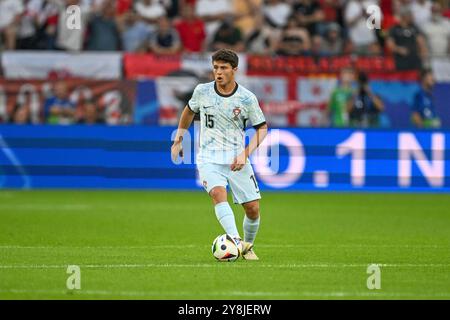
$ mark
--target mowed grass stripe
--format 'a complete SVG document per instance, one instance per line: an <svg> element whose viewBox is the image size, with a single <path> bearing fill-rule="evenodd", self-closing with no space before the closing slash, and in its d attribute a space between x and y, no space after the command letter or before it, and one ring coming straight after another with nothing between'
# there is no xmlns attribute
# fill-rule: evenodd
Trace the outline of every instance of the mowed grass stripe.
<svg viewBox="0 0 450 320"><path fill-rule="evenodd" d="M210 248L210 245L188 244L181 245L159 244L154 245L128 246L93 246L89 245L85 246L38 246L16 245L0 245L0 250L17 249L24 249L37 250L41 249L48 250L59 250L82 249L100 249L98 250L109 249L113 250L116 249L120 250L135 249L178 249L183 250L187 248ZM286 248L361 248L404 248L419 249L423 248L428 249L450 249L450 245L414 244L357 244L257 244L257 248L277 248L281 249Z"/></svg>
<svg viewBox="0 0 450 320"><path fill-rule="evenodd" d="M257 262L227 263L216 262L218 263L204 264L181 264L171 263L149 264L84 264L77 265L81 268L107 269L120 268L171 268L219 268L225 265L232 265L233 267L246 268L244 269L253 268L284 268L288 269L303 268L364 268L374 263L361 264L363 263L345 264L334 263L326 264L322 263L298 264L260 264ZM450 264L429 264L393 263L391 264L376 264L380 267L399 268L450 268ZM68 265L38 265L0 265L0 269L60 269L67 268Z"/></svg>
<svg viewBox="0 0 450 320"><path fill-rule="evenodd" d="M217 220L210 200L205 192L102 191L57 190L0 193L0 297L33 299L60 298L64 299L129 298L249 298L381 298L449 298L450 276L450 196L445 194L283 193L263 192L261 226L254 248L262 260L256 262L238 261L234 263L220 263L213 260L210 248L213 239L223 232ZM82 293L65 292L68 265L80 265ZM382 295L368 290L365 285L368 278L367 267L371 264L378 264L381 268ZM232 204L238 228L242 232L243 208ZM184 295L176 296L177 291Z"/></svg>
<svg viewBox="0 0 450 320"><path fill-rule="evenodd" d="M344 292L340 291L328 292L277 292L229 291L226 290L222 291L203 293L192 291L163 292L159 291L120 291L98 290L86 290L82 289L78 290L38 290L18 289L0 290L0 293L15 294L33 294L37 295L42 294L74 296L73 297L86 295L87 296L112 296L135 297L143 298L148 297L170 296L175 297L206 296L204 295L220 297L224 296L229 297L268 297L313 297L317 298L336 297L368 297L377 298L386 297L384 298L414 297L418 298L423 297L428 297L443 298L450 297L450 292L436 292L425 294L418 294L410 292L384 292L380 291L366 292Z"/></svg>

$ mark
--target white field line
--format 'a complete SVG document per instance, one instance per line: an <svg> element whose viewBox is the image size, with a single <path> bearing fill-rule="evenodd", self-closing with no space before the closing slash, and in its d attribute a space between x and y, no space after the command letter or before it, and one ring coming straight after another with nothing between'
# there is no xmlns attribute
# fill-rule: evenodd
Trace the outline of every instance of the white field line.
<svg viewBox="0 0 450 320"><path fill-rule="evenodd" d="M78 264L79 268L92 269L140 269L163 268L218 268L228 264L230 267L245 268L249 268L249 264L245 263L225 264L226 263L213 262L215 263L191 264L163 263L155 264ZM312 268L367 268L368 264L359 263L351 264L344 264L334 263L330 264L324 263L296 264L267 264L251 263L251 268L291 269ZM63 269L67 268L68 264L12 264L8 265L0 265L0 269ZM396 268L450 268L450 264L422 264L400 263L396 263L392 264L377 264L381 267Z"/></svg>
<svg viewBox="0 0 450 320"><path fill-rule="evenodd" d="M450 293L440 292L427 293L393 292L344 292L340 291L334 292L283 292L241 291L204 292L204 293L184 291L171 292L153 291L120 291L98 290L75 290L71 291L65 290L39 290L17 289L10 289L6 290L0 289L0 293L9 294L36 294L61 295L75 297L80 295L107 296L140 297L150 297L171 296L175 297L198 296L235 296L258 297L345 297L390 297L394 298L403 297L417 298L424 297L450 297Z"/></svg>
<svg viewBox="0 0 450 320"><path fill-rule="evenodd" d="M428 249L432 248L441 249L450 249L450 245L436 245L406 244L402 245L376 244L368 244L370 245L362 244L258 244L256 248L363 248L396 248L405 249L409 248L414 249L426 248ZM208 248L211 246L205 245L192 244L180 245L175 245L165 244L163 245L152 245L130 246L60 246L56 245L52 246L33 246L11 245L0 245L0 249L47 249L51 250L82 249L175 249L198 248Z"/></svg>
<svg viewBox="0 0 450 320"><path fill-rule="evenodd" d="M15 205L7 204L0 204L0 210L18 210L41 211L47 211L56 213L60 211L82 211L91 210L94 208L90 205L78 204L61 204L57 205L47 204L13 204Z"/></svg>
<svg viewBox="0 0 450 320"><path fill-rule="evenodd" d="M42 249L55 250L62 249L60 250L83 249L126 249L124 250L133 249L181 249L192 248L203 247L207 248L209 246L189 245L182 245L184 246L176 245L157 245L135 246L30 246L8 245L0 245L0 250L3 249Z"/></svg>
<svg viewBox="0 0 450 320"><path fill-rule="evenodd" d="M82 204L77 203L67 204L34 203L20 204L12 204L2 203L0 205L0 209L9 210L15 210L38 211L49 211L57 213L59 211L88 211L92 212L96 210L123 211L123 208L115 206L102 205ZM157 209L153 209L147 204L133 204L133 209L141 211L155 210L159 211L166 210L181 209L185 209L185 207L181 206L172 205L168 207L158 207ZM5 196L5 198L11 198L12 196Z"/></svg>

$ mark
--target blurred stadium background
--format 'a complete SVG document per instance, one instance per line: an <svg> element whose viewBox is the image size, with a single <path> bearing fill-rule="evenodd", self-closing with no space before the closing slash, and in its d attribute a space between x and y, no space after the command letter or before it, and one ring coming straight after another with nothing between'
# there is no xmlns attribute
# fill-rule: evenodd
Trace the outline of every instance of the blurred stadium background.
<svg viewBox="0 0 450 320"><path fill-rule="evenodd" d="M280 192L267 195L267 208L275 212L281 207L280 215L292 224L267 216L267 225L278 226L277 230L263 229L260 236L264 241L260 248L262 256L275 257L286 266L311 259L325 263L371 263L373 258L405 268L423 268L422 278L410 287L394 286L397 293L380 297L449 297L448 286L449 218L446 205L450 188L450 109L450 1L408 0L288 0L0 0L0 189L0 214L3 287L0 291L4 297L61 297L60 291L39 289L51 278L29 273L32 288L21 283L24 273L15 264L60 266L68 261L109 264L155 262L191 263L192 258L174 245L171 256L161 249L175 239L184 239L190 246L206 248L205 254L196 252L193 258L210 262L207 245L220 231L205 197L182 195L185 190L202 191L193 163L194 151L187 155L192 164L174 165L170 159L171 138L181 112L197 83L211 81L211 51L226 47L238 51L240 59L237 81L256 93L270 128L276 131L281 160L279 172L272 172L267 162L253 160L261 190ZM317 270L305 294L286 284L293 278L283 270L277 282L264 273L275 293L258 285L250 286L255 295L229 293L212 297L299 298L303 297L372 297L340 282L341 293L329 293L333 282ZM128 294L132 297L206 297L220 285L199 279L201 294L171 295L170 287L146 285L149 294ZM380 29L368 29L366 7L376 3L381 9ZM102 279L88 297L124 297L102 290L114 281ZM95 194L78 189L145 189L156 193L107 192ZM285 243L303 250L301 254L284 256L276 250ZM298 191L347 191L359 193L333 196L329 193L302 196ZM199 231L195 236L187 233L183 225L168 227L176 218ZM55 191L20 193L11 189L73 189L67 193ZM152 265L147 277L174 278L187 287L186 280L160 272L152 276ZM139 290L140 280L120 273L117 279L133 279L132 290ZM70 215L75 230L67 226L56 214ZM371 257L362 252L365 241L372 241ZM365 191L389 192L393 195L358 194ZM403 195L410 192L437 193L441 195ZM156 253L131 251L150 246ZM394 283L405 269L390 274ZM175 205L175 197L183 200L187 206ZM351 86L342 87L346 72ZM126 236L114 226L125 225ZM70 251L71 245L89 250ZM184 211L192 215L192 221L185 220ZM251 281L236 274L243 284ZM166 205L174 209L165 217ZM378 223L382 228L367 228Z"/></svg>
<svg viewBox="0 0 450 320"><path fill-rule="evenodd" d="M256 93L271 128L281 128L281 177L263 179L271 173L260 174L263 189L350 189L446 191L449 187L447 153L450 113L447 106L450 96L450 34L448 1L391 0L375 1L335 1L297 0L293 1L229 0L139 0L50 0L11 1L1 0L0 5L1 58L0 99L2 185L7 188L72 187L105 188L177 188L196 189L193 166L173 166L168 157L171 133L196 84L211 80L210 52L223 47L234 48L240 55L238 81ZM381 9L381 21L372 20L380 29L366 27L369 16L363 8L376 3ZM303 157L302 161L288 161L294 155ZM413 132L423 128L434 130Z"/></svg>

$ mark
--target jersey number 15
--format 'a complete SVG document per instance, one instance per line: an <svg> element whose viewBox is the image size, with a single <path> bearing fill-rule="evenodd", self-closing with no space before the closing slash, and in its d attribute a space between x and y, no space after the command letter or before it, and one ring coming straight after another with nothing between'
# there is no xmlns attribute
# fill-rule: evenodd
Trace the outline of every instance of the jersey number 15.
<svg viewBox="0 0 450 320"><path fill-rule="evenodd" d="M205 114L205 126L208 128L213 128L214 126L214 116L211 114Z"/></svg>

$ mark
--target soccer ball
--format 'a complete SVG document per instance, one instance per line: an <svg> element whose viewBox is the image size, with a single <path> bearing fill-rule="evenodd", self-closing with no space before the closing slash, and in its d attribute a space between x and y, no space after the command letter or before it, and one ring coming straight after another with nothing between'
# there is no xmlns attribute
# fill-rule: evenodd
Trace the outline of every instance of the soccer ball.
<svg viewBox="0 0 450 320"><path fill-rule="evenodd" d="M226 261L231 262L237 260L241 254L241 252L238 244L229 234L224 234L219 236L213 241L212 248L212 252L215 258L219 261L226 262Z"/></svg>

